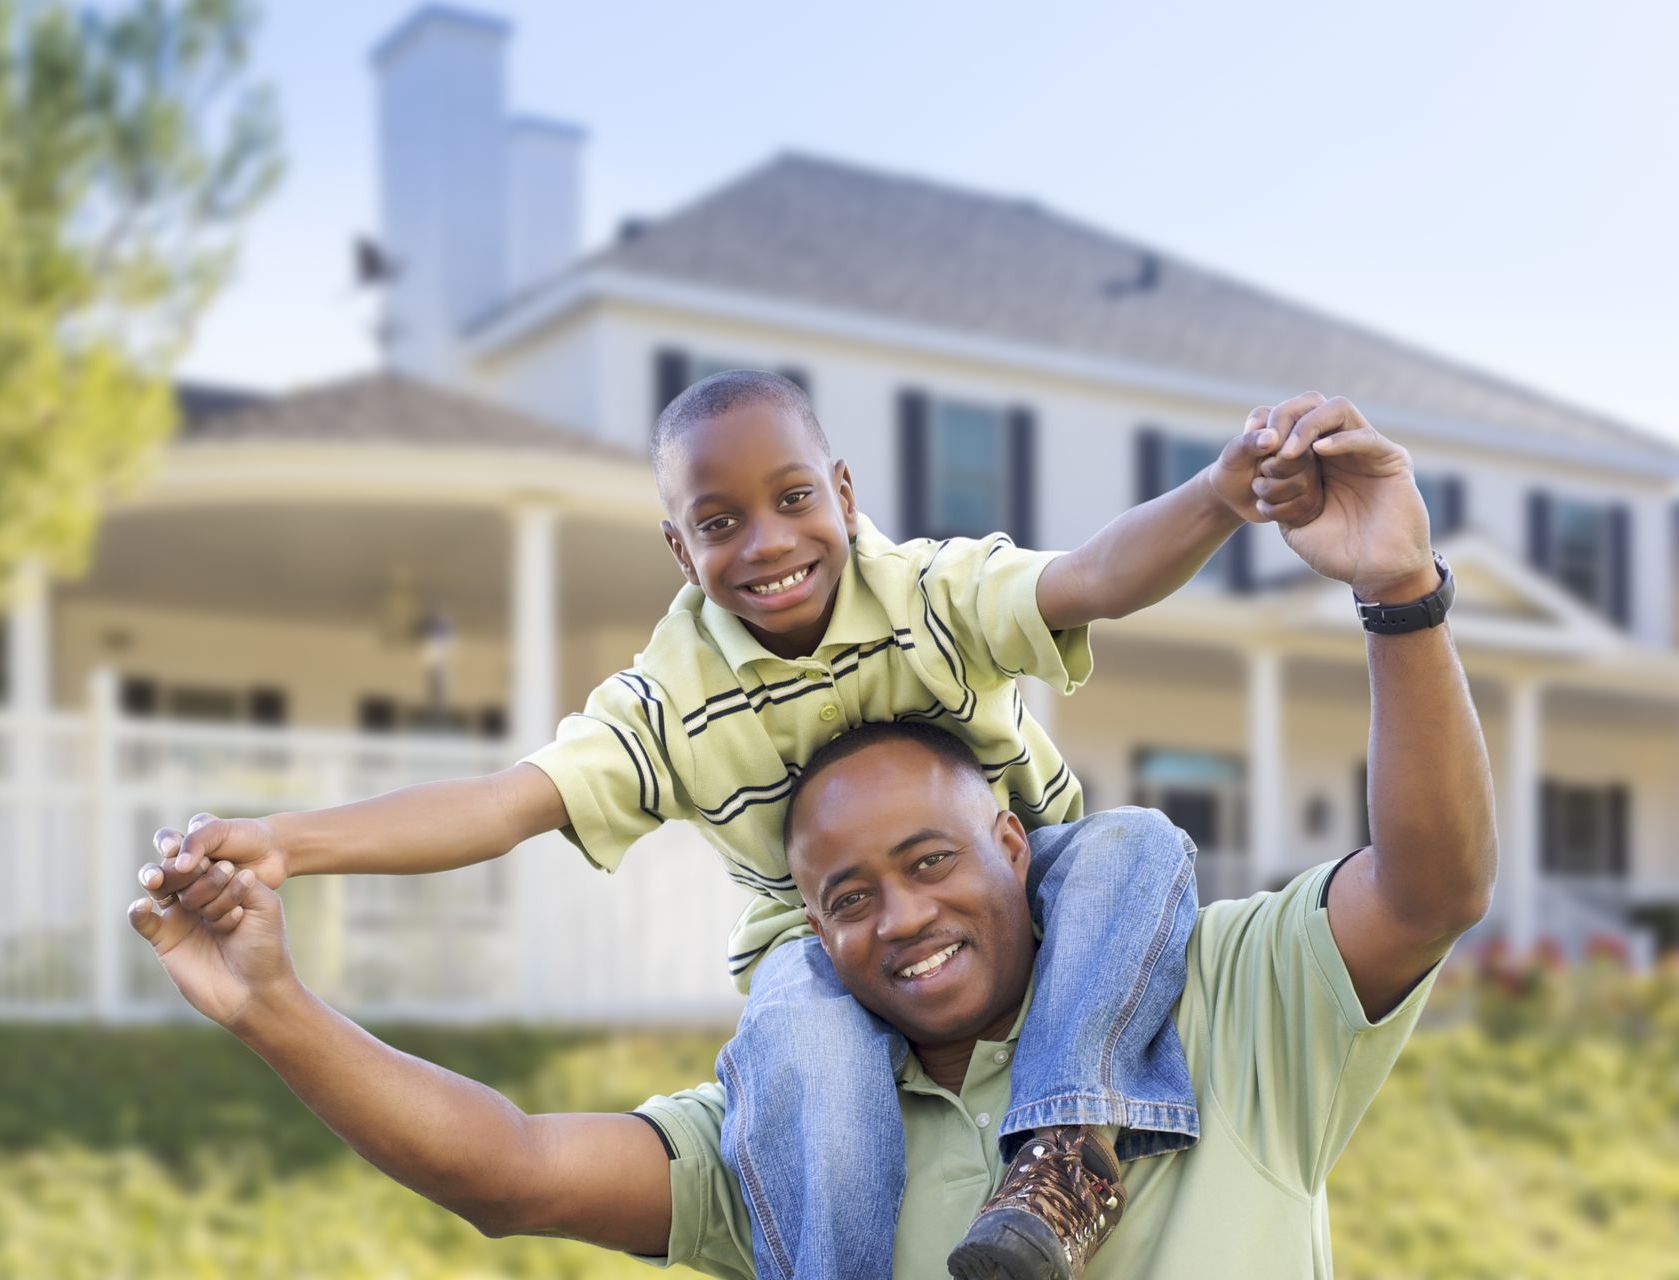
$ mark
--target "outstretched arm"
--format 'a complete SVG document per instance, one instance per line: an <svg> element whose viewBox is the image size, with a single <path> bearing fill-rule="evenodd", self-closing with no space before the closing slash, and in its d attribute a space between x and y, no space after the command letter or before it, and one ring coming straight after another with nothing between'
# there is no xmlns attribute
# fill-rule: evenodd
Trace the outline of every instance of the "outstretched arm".
<svg viewBox="0 0 1679 1280"><path fill-rule="evenodd" d="M141 885L159 902L194 883L207 864L226 862L234 869L250 867L265 884L276 888L291 875L319 873L424 873L471 865L505 854L524 839L567 824L566 808L552 781L533 764L520 763L490 775L414 785L370 799L319 810L277 814L263 819L220 819L206 813L195 816L185 834L165 827L153 836L161 861L141 867Z"/></svg>
<svg viewBox="0 0 1679 1280"><path fill-rule="evenodd" d="M1349 860L1330 883L1330 927L1366 1013L1375 1019L1390 1009L1489 907L1497 860L1492 785L1484 738L1447 622L1437 627L1396 635L1366 636L1373 710L1369 746L1371 846ZM1428 517L1406 452L1375 430L1346 400L1333 400L1300 418L1278 454L1284 461L1314 452L1322 465L1325 503L1322 515L1304 525L1283 524L1284 539L1318 573L1349 583L1359 599L1400 605L1428 595L1440 585L1430 552Z"/></svg>
<svg viewBox="0 0 1679 1280"><path fill-rule="evenodd" d="M1038 607L1051 632L1069 629L1102 618L1117 619L1159 602L1187 583L1244 522L1310 521L1322 506L1316 461L1307 453L1282 466L1273 455L1294 421L1325 399L1314 392L1276 406L1253 409L1241 433L1228 442L1215 462L1169 492L1123 512L1082 545L1050 562L1038 579Z"/></svg>
<svg viewBox="0 0 1679 1280"><path fill-rule="evenodd" d="M610 1114L528 1115L488 1087L394 1049L320 1002L295 977L286 948L280 899L249 872L241 872L201 914L174 904L159 914L147 898L130 906L132 927L149 941L174 982L195 1008L235 1033L277 1071L299 1098L348 1144L382 1171L494 1236L524 1233L559 1235L634 1253L663 1255L668 1245L671 1216L669 1161L656 1134L636 1117Z"/></svg>

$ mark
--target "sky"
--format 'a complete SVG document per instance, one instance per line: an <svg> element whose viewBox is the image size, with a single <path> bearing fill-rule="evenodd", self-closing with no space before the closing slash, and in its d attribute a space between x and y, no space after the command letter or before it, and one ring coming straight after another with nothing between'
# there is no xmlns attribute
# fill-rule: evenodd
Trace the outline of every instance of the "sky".
<svg viewBox="0 0 1679 1280"><path fill-rule="evenodd" d="M1412 0L1402 5L1309 2L1017 3L852 0L842 5L501 0L478 9L510 20L509 107L581 123L590 133L584 176L585 244L608 240L624 217L664 214L782 150L795 149L1038 202L1427 349L1679 440L1679 156L1679 5L1668 0ZM349 248L355 234L377 233L370 48L416 6L399 0L270 0L256 50L257 72L277 87L286 130L287 181L246 230L239 276L207 317L183 372L217 382L282 390L374 366L374 300L352 285Z"/></svg>

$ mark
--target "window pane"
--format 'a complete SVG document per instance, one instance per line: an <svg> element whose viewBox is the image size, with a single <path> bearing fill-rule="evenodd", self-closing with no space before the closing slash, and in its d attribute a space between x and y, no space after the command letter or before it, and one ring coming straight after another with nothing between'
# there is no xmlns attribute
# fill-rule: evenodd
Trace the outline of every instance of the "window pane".
<svg viewBox="0 0 1679 1280"><path fill-rule="evenodd" d="M1607 507L1595 504L1558 500L1552 506L1552 566L1556 579L1571 592L1588 603L1600 605L1606 602L1608 593L1609 519Z"/></svg>
<svg viewBox="0 0 1679 1280"><path fill-rule="evenodd" d="M951 401L939 401L933 406L930 436L930 520L935 536L981 536L1007 526L1004 466L1004 415L999 409Z"/></svg>

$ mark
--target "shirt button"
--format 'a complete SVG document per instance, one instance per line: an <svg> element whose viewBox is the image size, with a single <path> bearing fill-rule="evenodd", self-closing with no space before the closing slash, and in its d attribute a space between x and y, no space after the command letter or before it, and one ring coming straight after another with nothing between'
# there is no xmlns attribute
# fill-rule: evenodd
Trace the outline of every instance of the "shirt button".
<svg viewBox="0 0 1679 1280"><path fill-rule="evenodd" d="M980 1113L975 1118L976 1125L981 1128L987 1127L991 1121L990 1113Z"/></svg>
<svg viewBox="0 0 1679 1280"><path fill-rule="evenodd" d="M1008 1062L1010 1055L1008 1050L1004 1049L1000 1049L994 1053L993 1058L996 1063L1000 1064L1004 1064Z"/></svg>
<svg viewBox="0 0 1679 1280"><path fill-rule="evenodd" d="M819 713L821 719L826 722L831 722L836 719L839 714L838 708L831 704L823 706Z"/></svg>

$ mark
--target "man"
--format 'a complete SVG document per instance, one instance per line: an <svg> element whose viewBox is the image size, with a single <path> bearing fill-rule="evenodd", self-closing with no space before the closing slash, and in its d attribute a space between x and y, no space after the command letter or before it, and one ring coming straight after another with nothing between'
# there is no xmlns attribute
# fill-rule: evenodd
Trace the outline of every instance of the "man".
<svg viewBox="0 0 1679 1280"><path fill-rule="evenodd" d="M1205 1123L1196 1148L1131 1166L1123 1193L1100 1136L1064 1151L1022 1147L985 1215L1007 1233L1011 1202L1032 1197L1071 1217L1088 1246L1090 1277L1328 1276L1326 1175L1404 1044L1449 945L1486 910L1496 858L1485 744L1442 616L1449 586L1428 550L1427 517L1406 456L1343 401L1328 401L1286 425L1285 460L1312 449L1324 468L1325 512L1310 524L1283 530L1291 546L1319 573L1350 583L1366 609L1373 716L1370 752L1372 846L1301 876L1281 892L1204 909L1188 937L1189 981L1174 1014ZM953 741L882 725L841 740L810 763L789 816L789 863L846 994L902 1032L909 1046L899 1077L910 1175L897 1236L895 1275L934 1276L1003 1171L994 1125L1007 1100L1011 1044L1029 1003L1033 941L1026 882L1055 874L1058 827L1031 844ZM210 902L153 915L148 898L130 913L193 1006L238 1033L350 1144L382 1169L492 1234L556 1233L733 1277L751 1275L750 1227L742 1194L719 1157L722 1098L715 1085L647 1103L637 1116L526 1116L492 1091L388 1048L314 999L291 974L276 897L242 871ZM1095 817L1115 840L1182 841L1157 815L1128 809ZM1128 1227L1096 1252L1122 1208ZM985 1274L954 1256L958 1276Z"/></svg>

